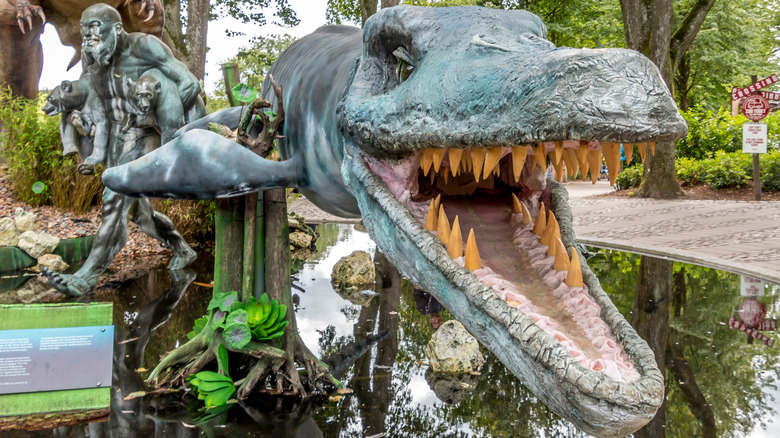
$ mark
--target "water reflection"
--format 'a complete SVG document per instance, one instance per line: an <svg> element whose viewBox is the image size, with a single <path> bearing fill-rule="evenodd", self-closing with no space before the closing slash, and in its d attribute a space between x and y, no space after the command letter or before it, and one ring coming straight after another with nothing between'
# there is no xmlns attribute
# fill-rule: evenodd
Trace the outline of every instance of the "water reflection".
<svg viewBox="0 0 780 438"><path fill-rule="evenodd" d="M316 255L295 276L297 325L307 346L326 362L352 392L335 401L256 399L250 404L237 406L222 418L224 425L216 423L191 428L193 411L177 395L124 399L130 394L143 388L143 378L164 353L185 341L194 319L203 315L212 290L191 284L194 274L185 272L171 277L164 267L113 284L114 288L99 290L96 299L113 301L116 338L111 420L35 432L7 432L2 437L54 436L127 437L165 436L340 437L429 437L452 436L498 437L585 436L546 408L490 354L479 376L445 377L428 371L423 351L434 330L427 315L419 311L413 289L375 247L366 233L351 226L320 226ZM718 436L780 436L777 384L780 367L778 352L759 341L748 343L748 329L772 339L777 337L770 321L777 317L779 286L765 284L763 296L741 296L741 277L720 271L604 250L588 261L617 307L653 347L667 377L667 402L655 420L635 436L663 437ZM334 263L357 249L371 253L377 266L377 283L372 291L363 291L359 300L344 298L331 289L330 276ZM197 269L197 282L206 284L212 279L208 260ZM452 317L446 310L439 312L444 321Z"/></svg>

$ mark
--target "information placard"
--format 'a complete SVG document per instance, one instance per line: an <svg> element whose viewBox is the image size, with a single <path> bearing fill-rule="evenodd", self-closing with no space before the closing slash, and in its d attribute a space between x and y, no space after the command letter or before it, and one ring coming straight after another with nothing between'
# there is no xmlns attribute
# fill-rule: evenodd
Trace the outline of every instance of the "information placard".
<svg viewBox="0 0 780 438"><path fill-rule="evenodd" d="M763 280L743 275L741 278L741 284L740 295L744 297L764 297L764 284L765 284Z"/></svg>
<svg viewBox="0 0 780 438"><path fill-rule="evenodd" d="M113 325L105 326L73 327L40 329L6 330L0 331L0 394L88 388L111 387L112 373Z"/></svg>
<svg viewBox="0 0 780 438"><path fill-rule="evenodd" d="M743 123L743 147L742 151L745 153L767 153L767 124L763 123Z"/></svg>

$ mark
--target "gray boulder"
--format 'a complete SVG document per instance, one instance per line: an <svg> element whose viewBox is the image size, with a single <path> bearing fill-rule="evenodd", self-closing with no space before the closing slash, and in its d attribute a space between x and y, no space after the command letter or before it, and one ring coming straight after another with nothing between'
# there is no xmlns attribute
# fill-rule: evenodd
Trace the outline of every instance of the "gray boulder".
<svg viewBox="0 0 780 438"><path fill-rule="evenodd" d="M361 288L374 285L376 277L376 270L370 255L364 251L356 251L338 261L332 270L332 284L338 288Z"/></svg>
<svg viewBox="0 0 780 438"><path fill-rule="evenodd" d="M436 372L453 373L470 373L477 372L485 361L479 349L479 343L463 326L459 321L451 320L441 325L439 329L435 332L425 349L425 354L428 359L431 369Z"/></svg>
<svg viewBox="0 0 780 438"><path fill-rule="evenodd" d="M298 248L307 248L311 245L313 238L312 236L302 231L295 231L289 234L290 245L292 245L293 249Z"/></svg>
<svg viewBox="0 0 780 438"><path fill-rule="evenodd" d="M38 231L37 217L34 213L26 211L19 207L15 209L14 217L16 228L19 233L23 233L27 231Z"/></svg>
<svg viewBox="0 0 780 438"><path fill-rule="evenodd" d="M19 238L19 234L16 228L14 220L10 218L2 218L0 221L0 247L7 246L16 246L18 242Z"/></svg>
<svg viewBox="0 0 780 438"><path fill-rule="evenodd" d="M60 239L56 237L40 231L25 231L21 235L17 246L32 257L37 259L43 255L51 253L55 249L58 244Z"/></svg>

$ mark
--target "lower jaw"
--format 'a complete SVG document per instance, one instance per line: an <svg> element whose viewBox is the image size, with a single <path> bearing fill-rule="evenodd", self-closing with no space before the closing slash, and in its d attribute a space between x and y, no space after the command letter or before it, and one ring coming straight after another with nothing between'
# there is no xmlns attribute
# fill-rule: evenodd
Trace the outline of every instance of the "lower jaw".
<svg viewBox="0 0 780 438"><path fill-rule="evenodd" d="M347 143L342 175L359 203L365 223L379 247L407 278L442 302L469 331L489 349L543 401L555 411L587 432L601 435L607 429L629 433L648 421L660 405L664 394L663 379L654 362L652 352L620 315L601 289L595 276L583 265L583 279L593 300L601 308L601 317L635 364L639 377L630 382L620 382L602 373L586 368L553 338L517 307L510 306L491 289L451 258L435 236L421 227L419 221L393 196L379 177L371 171L357 148ZM479 211L478 204L453 205L453 210L464 210L462 221L474 225L488 240L487 245L496 245L495 251L484 251L486 265L500 263L487 253L501 254L512 241L504 237L512 230L496 228L496 221L481 220L479 214L469 217L468 210ZM554 186L549 200L552 208L558 213L561 228L570 229L571 217L564 195L558 197ZM570 232L560 236L567 248L574 243Z"/></svg>

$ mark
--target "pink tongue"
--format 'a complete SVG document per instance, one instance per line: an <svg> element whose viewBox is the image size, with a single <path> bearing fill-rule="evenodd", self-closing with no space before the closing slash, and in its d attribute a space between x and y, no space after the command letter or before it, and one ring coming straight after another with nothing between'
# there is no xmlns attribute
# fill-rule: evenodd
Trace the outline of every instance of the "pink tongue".
<svg viewBox="0 0 780 438"><path fill-rule="evenodd" d="M574 320L570 314L562 309L560 299L556 298L532 265L527 253L518 249L513 242L513 229L510 221L512 197L501 195L472 196L467 199L449 198L443 199L442 203L450 223L458 216L465 246L470 229L473 229L483 266L489 267L504 279L513 283L521 293L531 301L538 308L540 313L553 319L559 325L559 329L580 346L587 356L594 358L601 357L600 352L595 348L582 329Z"/></svg>

